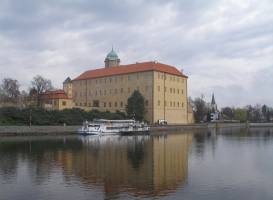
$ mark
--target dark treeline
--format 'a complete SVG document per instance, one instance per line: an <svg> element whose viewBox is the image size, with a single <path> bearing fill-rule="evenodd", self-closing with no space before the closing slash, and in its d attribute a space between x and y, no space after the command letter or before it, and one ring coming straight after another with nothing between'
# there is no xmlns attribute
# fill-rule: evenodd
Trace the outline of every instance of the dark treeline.
<svg viewBox="0 0 273 200"><path fill-rule="evenodd" d="M234 119L239 120L245 122L245 121L254 122L271 122L273 119L273 108L266 105L259 105L251 106L253 105L249 105L242 108L225 107L221 109L221 112L223 119Z"/></svg>
<svg viewBox="0 0 273 200"><path fill-rule="evenodd" d="M53 110L46 110L39 108L27 108L21 109L14 107L4 107L0 109L0 125L65 125L63 124L70 125L81 125L83 121L87 120L90 121L97 118L110 119L125 119L126 117L125 113L119 112L114 113L106 112L101 112L94 110L87 112L77 108L71 109L66 109L61 111Z"/></svg>
<svg viewBox="0 0 273 200"><path fill-rule="evenodd" d="M224 107L218 110L218 111L220 115L220 120L230 120L230 121L234 120L242 122L272 122L273 120L273 108L266 105L260 105L258 104L254 106L248 105L244 107ZM196 122L204 122L209 121L208 117L212 111L210 103L206 102L203 97L198 97L194 99L190 99L190 102L193 108L194 116Z"/></svg>

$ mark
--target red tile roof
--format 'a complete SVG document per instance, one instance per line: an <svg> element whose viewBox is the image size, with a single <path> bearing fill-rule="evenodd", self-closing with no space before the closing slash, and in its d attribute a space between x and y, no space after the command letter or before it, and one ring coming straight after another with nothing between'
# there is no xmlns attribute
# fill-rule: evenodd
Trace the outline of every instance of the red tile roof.
<svg viewBox="0 0 273 200"><path fill-rule="evenodd" d="M69 99L67 95L64 91L65 90L55 90L53 91L46 91L46 92L42 94L41 99L43 100L58 99Z"/></svg>
<svg viewBox="0 0 273 200"><path fill-rule="evenodd" d="M179 76L187 78L187 77L174 67L172 66L156 62L142 62L144 63L140 63L125 65L121 65L117 67L113 67L96 69L87 71L83 73L79 76L74 79L74 81L77 80L83 80L92 78L96 78L108 76L116 75L133 73L137 72L154 71L164 72L170 74Z"/></svg>

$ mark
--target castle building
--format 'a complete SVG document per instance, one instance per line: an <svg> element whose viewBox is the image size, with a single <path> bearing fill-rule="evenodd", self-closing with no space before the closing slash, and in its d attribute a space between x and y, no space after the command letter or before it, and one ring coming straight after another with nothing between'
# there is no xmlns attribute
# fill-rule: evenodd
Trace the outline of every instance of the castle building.
<svg viewBox="0 0 273 200"><path fill-rule="evenodd" d="M174 67L169 65L164 64L157 62L146 62L124 65L120 65L120 60L117 54L112 48L111 52L106 55L105 62L105 67L84 72L74 79L69 81L69 79L64 82L64 89L69 97L72 93L73 102L75 107L87 110L95 109L101 111L117 112L116 111L126 112L127 99L130 97L134 90L138 90L143 96L145 100L146 118L150 123L155 123L157 120L162 119L166 120L169 124L174 124L189 123L188 115L193 113L188 111L187 88L187 76Z"/></svg>

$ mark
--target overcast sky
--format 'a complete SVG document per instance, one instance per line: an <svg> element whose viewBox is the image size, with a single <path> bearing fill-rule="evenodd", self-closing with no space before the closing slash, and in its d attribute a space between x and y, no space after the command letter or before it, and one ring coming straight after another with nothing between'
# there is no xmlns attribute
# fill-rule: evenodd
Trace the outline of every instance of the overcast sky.
<svg viewBox="0 0 273 200"><path fill-rule="evenodd" d="M273 0L175 0L171 1L163 0L91 0L0 0L0 78L9 77L19 80L22 89L27 89L33 76L39 74L51 80L55 87L61 87L64 79L68 76L74 78L85 70L103 67L105 57L113 45L123 64L154 60L175 66L179 69L183 69L188 76L189 96L196 97L204 94L206 99L210 101L211 93L215 92L216 102L221 106L231 105L238 106L260 103L273 106Z"/></svg>

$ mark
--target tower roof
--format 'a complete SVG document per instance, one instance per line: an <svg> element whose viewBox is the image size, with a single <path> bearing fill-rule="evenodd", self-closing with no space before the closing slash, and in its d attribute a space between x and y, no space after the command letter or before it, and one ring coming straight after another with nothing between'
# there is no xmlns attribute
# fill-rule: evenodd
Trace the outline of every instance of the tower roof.
<svg viewBox="0 0 273 200"><path fill-rule="evenodd" d="M67 77L63 83L68 83L72 82L71 78L69 77Z"/></svg>
<svg viewBox="0 0 273 200"><path fill-rule="evenodd" d="M107 54L106 59L111 60L115 60L119 59L117 54L114 50L112 46L112 50Z"/></svg>

